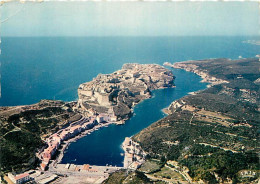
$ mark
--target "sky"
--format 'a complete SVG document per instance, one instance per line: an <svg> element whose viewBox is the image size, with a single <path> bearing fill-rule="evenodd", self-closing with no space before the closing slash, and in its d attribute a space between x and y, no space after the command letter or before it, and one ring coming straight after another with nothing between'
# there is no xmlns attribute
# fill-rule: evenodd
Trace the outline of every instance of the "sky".
<svg viewBox="0 0 260 184"><path fill-rule="evenodd" d="M1 17L0 34L3 36L19 36L23 37L40 36L132 36L219 36L232 35L236 36L241 35L260 35L259 10L258 2L55 2L27 3L11 2L0 6Z"/></svg>

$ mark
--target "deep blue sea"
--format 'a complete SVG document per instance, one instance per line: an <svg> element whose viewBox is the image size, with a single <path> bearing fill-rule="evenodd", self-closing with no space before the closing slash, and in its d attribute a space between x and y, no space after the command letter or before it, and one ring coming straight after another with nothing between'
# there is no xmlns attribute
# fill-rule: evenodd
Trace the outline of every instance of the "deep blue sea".
<svg viewBox="0 0 260 184"><path fill-rule="evenodd" d="M247 40L258 39L251 37L74 37L24 37L18 38L8 37L4 37L1 44L2 50L2 55L0 55L1 67L1 92L0 105L4 106L30 104L35 103L42 99L52 99L68 101L77 100L77 88L81 83L89 81L100 73L110 73L121 68L124 63L156 63L161 65L165 62L174 62L194 59L217 58L230 58L235 59L240 56L245 57L253 57L260 52L260 46L242 43L242 41ZM79 164L87 163L98 165L103 165L107 164L121 166L123 158L120 154L122 150L120 146L126 136L130 136L135 134L149 125L154 122L165 116L160 109L168 106L171 102L186 95L189 92L206 88L206 83L200 83L200 78L194 74L183 71L174 69L173 72L176 77L175 83L177 88L157 90L153 92L153 98L144 101L136 106L134 110L135 115L122 126L113 125L95 132L82 138L76 142L70 145L62 161L64 164L69 162Z"/></svg>

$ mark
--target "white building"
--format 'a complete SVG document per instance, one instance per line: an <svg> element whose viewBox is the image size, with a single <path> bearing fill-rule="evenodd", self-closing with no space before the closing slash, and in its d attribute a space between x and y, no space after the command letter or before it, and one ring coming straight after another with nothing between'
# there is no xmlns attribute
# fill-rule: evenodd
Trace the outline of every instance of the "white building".
<svg viewBox="0 0 260 184"><path fill-rule="evenodd" d="M11 173L8 173L8 177L13 183L17 184L21 184L26 182L30 180L29 174L27 173L23 173L15 176Z"/></svg>

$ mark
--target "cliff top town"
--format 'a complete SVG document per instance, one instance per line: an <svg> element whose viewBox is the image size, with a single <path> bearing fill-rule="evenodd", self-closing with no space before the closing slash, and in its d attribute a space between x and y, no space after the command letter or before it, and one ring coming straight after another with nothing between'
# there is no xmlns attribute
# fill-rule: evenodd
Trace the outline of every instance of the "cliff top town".
<svg viewBox="0 0 260 184"><path fill-rule="evenodd" d="M88 116L94 115L96 113L105 113L109 115L114 121L118 121L128 119L131 112L131 108L136 104L142 100L150 97L151 93L150 94L151 90L168 87L174 87L174 77L171 71L166 69L160 65L152 64L124 64L121 70L119 70L111 74L100 74L94 79L90 82L85 83L80 85L78 89L78 94L79 98L78 103L75 109Z"/></svg>

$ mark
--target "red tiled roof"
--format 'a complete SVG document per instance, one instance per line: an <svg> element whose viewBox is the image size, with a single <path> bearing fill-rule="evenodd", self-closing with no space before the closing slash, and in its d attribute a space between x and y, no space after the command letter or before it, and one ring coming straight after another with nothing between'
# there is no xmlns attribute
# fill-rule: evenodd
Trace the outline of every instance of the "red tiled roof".
<svg viewBox="0 0 260 184"><path fill-rule="evenodd" d="M51 146L49 147L43 151L46 153L50 153L56 148L53 146Z"/></svg>
<svg viewBox="0 0 260 184"><path fill-rule="evenodd" d="M45 169L47 165L43 163L40 164L40 165L43 171L44 169L45 171Z"/></svg>
<svg viewBox="0 0 260 184"><path fill-rule="evenodd" d="M83 166L83 170L88 170L90 166L88 165L90 164L84 164Z"/></svg>
<svg viewBox="0 0 260 184"><path fill-rule="evenodd" d="M16 176L15 175L15 180L18 180L28 176L30 175L28 173L24 173Z"/></svg>

